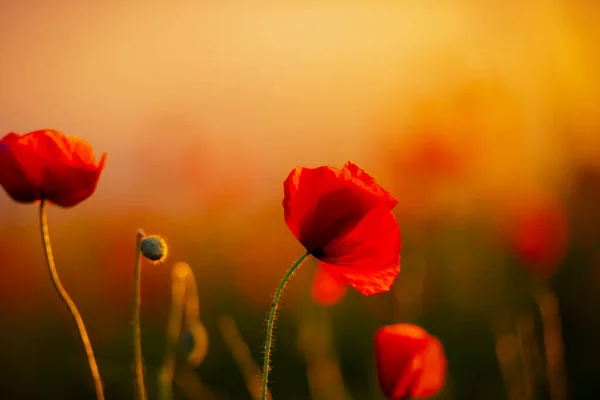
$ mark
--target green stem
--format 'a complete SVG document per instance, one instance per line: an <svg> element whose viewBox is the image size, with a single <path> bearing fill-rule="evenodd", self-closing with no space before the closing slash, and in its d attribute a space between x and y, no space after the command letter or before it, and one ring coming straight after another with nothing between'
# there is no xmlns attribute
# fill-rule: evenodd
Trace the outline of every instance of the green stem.
<svg viewBox="0 0 600 400"><path fill-rule="evenodd" d="M52 282L60 298L65 304L70 312L77 326L80 338L85 350L95 386L96 396L98 400L104 400L104 396L103 389L98 367L94 355L90 340L82 318L76 306L64 288L59 278L54 261L49 235L45 200L42 198L39 211L41 232L46 261L50 274Z"/></svg>
<svg viewBox="0 0 600 400"><path fill-rule="evenodd" d="M309 255L308 251L298 258L286 273L280 283L274 295L267 324L267 329L265 345L265 352L263 366L263 370L261 394L261 400L266 400L269 369L270 369L270 361L274 321L281 294L290 277L293 275L296 270Z"/></svg>
<svg viewBox="0 0 600 400"><path fill-rule="evenodd" d="M135 354L135 362L136 384L138 399L141 400L146 400L146 390L144 380L144 372L142 352L141 341L140 313L141 295L141 253L140 246L144 235L143 231L139 230L137 234L136 241L136 255L135 262L134 285L134 299L133 322L133 342Z"/></svg>

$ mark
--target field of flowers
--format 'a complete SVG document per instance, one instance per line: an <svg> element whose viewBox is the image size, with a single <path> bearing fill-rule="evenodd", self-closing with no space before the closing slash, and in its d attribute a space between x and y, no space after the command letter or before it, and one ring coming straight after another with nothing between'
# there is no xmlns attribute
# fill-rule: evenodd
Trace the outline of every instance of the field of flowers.
<svg viewBox="0 0 600 400"><path fill-rule="evenodd" d="M532 400L595 399L600 390L600 312L597 308L600 278L600 32L594 17L600 10L593 2L476 3L472 1L346 2L222 4L187 1L88 5L68 1L34 7L12 1L0 4L0 266L0 399L36 399L381 400L385 399Z"/></svg>

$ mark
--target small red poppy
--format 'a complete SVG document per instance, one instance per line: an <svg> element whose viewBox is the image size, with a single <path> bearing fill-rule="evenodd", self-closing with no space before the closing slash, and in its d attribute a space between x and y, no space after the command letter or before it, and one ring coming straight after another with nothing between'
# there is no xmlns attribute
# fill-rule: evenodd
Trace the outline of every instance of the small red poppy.
<svg viewBox="0 0 600 400"><path fill-rule="evenodd" d="M361 293L367 295L388 291L393 284L400 270L400 253L401 243L398 223L391 210L398 202L370 176L353 163L347 162L343 169L326 166L315 168L298 167L291 172L284 183L284 196L283 203L285 220L289 229L310 254L321 261L334 266L336 272L344 276L347 282Z"/></svg>
<svg viewBox="0 0 600 400"><path fill-rule="evenodd" d="M526 205L516 217L514 231L513 244L515 252L525 265L535 274L542 277L548 277L555 273L561 261L565 254L569 239L569 233L567 219L565 214L558 201L548 200L541 200Z"/></svg>
<svg viewBox="0 0 600 400"><path fill-rule="evenodd" d="M314 277L312 285L312 297L315 302L321 306L326 307L332 306L338 303L343 298L347 291L348 285L344 276L337 272L336 271L334 266L321 262Z"/></svg>
<svg viewBox="0 0 600 400"><path fill-rule="evenodd" d="M21 135L9 133L0 140L0 183L11 198L17 202L28 203L44 199L63 207L73 207L92 195L96 188L99 176L103 169L105 163L106 153L97 163L91 146L83 139L68 137L60 132L52 130L41 130Z"/></svg>
<svg viewBox="0 0 600 400"><path fill-rule="evenodd" d="M425 398L435 395L444 386L447 361L446 360L441 342L421 328L410 324L395 324L379 328L374 335L376 363L379 382L387 398L394 400L399 400L411 398Z"/></svg>

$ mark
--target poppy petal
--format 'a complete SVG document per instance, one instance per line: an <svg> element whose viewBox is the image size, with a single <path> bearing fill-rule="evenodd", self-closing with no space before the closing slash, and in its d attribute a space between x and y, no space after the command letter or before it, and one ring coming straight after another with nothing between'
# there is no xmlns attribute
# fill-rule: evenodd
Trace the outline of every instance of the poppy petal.
<svg viewBox="0 0 600 400"><path fill-rule="evenodd" d="M324 249L325 255L321 261L335 265L337 272L343 274L349 284L364 295L372 295L390 290L400 270L400 255L401 244L400 233L397 221L394 215L384 203L366 214L359 223L355 225L352 231L331 241Z"/></svg>
<svg viewBox="0 0 600 400"><path fill-rule="evenodd" d="M30 185L35 186L39 198L39 188L41 184L41 177L46 161L42 160L39 154L37 143L32 134L28 134L21 136L14 133L10 133L2 139L2 143L6 146L10 153L14 167L19 170L19 175L28 181Z"/></svg>
<svg viewBox="0 0 600 400"><path fill-rule="evenodd" d="M325 184L335 182L336 172L330 167L327 166L314 169L310 169L299 167L292 170L284 182L284 198L282 203L284 210L284 218L287 226L298 241L302 242L302 235L303 227L306 223L318 200L320 193L315 187L311 185L311 179L318 183L323 181L322 190L327 190ZM304 183L308 182L309 188L303 188ZM333 179L329 178L330 173L334 175Z"/></svg>
<svg viewBox="0 0 600 400"><path fill-rule="evenodd" d="M97 166L92 165L84 166L56 165L47 175L44 180L44 195L48 200L57 205L64 207L71 207L78 204L89 197L95 192L100 175L104 167L107 153L103 153Z"/></svg>
<svg viewBox="0 0 600 400"><path fill-rule="evenodd" d="M343 167L342 171L348 173L353 177L359 180L371 191L379 196L383 201L387 203L390 209L393 209L399 202L387 191L380 185L376 182L374 178L352 162L348 161Z"/></svg>
<svg viewBox="0 0 600 400"><path fill-rule="evenodd" d="M0 143L0 184L11 198L15 201L22 203L28 203L40 199L41 194L38 188L31 182L23 171L18 163L13 156L11 150L4 141Z"/></svg>
<svg viewBox="0 0 600 400"><path fill-rule="evenodd" d="M22 135L10 133L3 137L0 143L0 182L11 198L20 202L32 202L40 200L42 196L50 202L65 207L74 206L89 197L95 190L100 174L104 168L106 154L96 163L92 148L87 142L81 139L68 137L58 131L52 130L39 130Z"/></svg>
<svg viewBox="0 0 600 400"><path fill-rule="evenodd" d="M442 346L438 339L432 336L423 329L411 324L396 324L383 327L377 330L374 337L376 362L379 382L384 392L389 399L406 399L410 397L427 397L433 395L441 389L444 384L446 365L446 361Z"/></svg>
<svg viewBox="0 0 600 400"><path fill-rule="evenodd" d="M348 285L345 277L336 271L336 267L325 263L320 263L319 267L313 280L312 287L312 297L315 302L321 306L326 307L332 306L338 303L343 298L347 291Z"/></svg>
<svg viewBox="0 0 600 400"><path fill-rule="evenodd" d="M378 196L360 186L357 180L332 167L325 166L313 169L300 167L292 171L284 183L284 198L283 203L285 220L290 230L303 246L311 253L326 246L329 242L351 230L369 211L380 203Z"/></svg>
<svg viewBox="0 0 600 400"><path fill-rule="evenodd" d="M528 204L517 215L513 240L514 249L524 264L534 273L542 277L548 278L557 270L561 261L565 254L569 241L568 225L565 214L558 201L547 199Z"/></svg>
<svg viewBox="0 0 600 400"><path fill-rule="evenodd" d="M430 337L429 343L423 352L415 358L415 365L420 371L412 385L411 392L411 397L416 398L425 398L430 397L437 393L444 385L445 381L446 360L444 356L443 346L440 341L433 337Z"/></svg>
<svg viewBox="0 0 600 400"><path fill-rule="evenodd" d="M429 337L428 333L420 327L408 324L397 324L383 327L377 330L375 334L375 350L378 378L381 386L384 392L390 398L395 398L403 393L407 395L411 387L411 383L414 378L412 371L414 357L426 348Z"/></svg>

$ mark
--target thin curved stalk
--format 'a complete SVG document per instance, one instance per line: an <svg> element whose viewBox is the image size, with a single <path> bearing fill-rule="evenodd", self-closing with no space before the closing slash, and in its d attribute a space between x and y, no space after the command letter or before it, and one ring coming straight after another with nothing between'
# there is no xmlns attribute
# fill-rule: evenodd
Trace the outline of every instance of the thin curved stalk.
<svg viewBox="0 0 600 400"><path fill-rule="evenodd" d="M205 357L208 349L208 339L206 330L200 321L198 292L193 271L187 263L179 262L173 267L172 276L172 297L167 330L167 339L164 362L159 373L159 400L171 400L177 350L177 346L181 337L183 322L193 337L194 345L186 360L189 364L195 366L199 365Z"/></svg>
<svg viewBox="0 0 600 400"><path fill-rule="evenodd" d="M52 282L60 298L67 307L74 320L77 327L81 342L84 347L94 383L97 400L104 400L104 393L98 367L94 355L90 340L82 318L75 304L72 300L63 286L58 275L55 264L51 246L47 220L46 203L44 199L41 199L39 214L43 245L47 266L49 270Z"/></svg>
<svg viewBox="0 0 600 400"><path fill-rule="evenodd" d="M282 292L288 281L293 275L297 269L310 254L308 251L307 251L297 259L283 277L274 295L267 324L267 330L265 344L265 352L263 366L263 370L261 392L261 400L266 400L267 398L268 375L270 371L270 361L274 323L277 309Z"/></svg>
<svg viewBox="0 0 600 400"><path fill-rule="evenodd" d="M136 254L135 261L134 284L134 299L133 322L133 343L135 355L135 366L136 382L137 396L139 400L146 400L146 389L144 379L144 370L141 343L140 311L141 297L141 252L140 247L141 241L145 234L140 230L136 236Z"/></svg>

